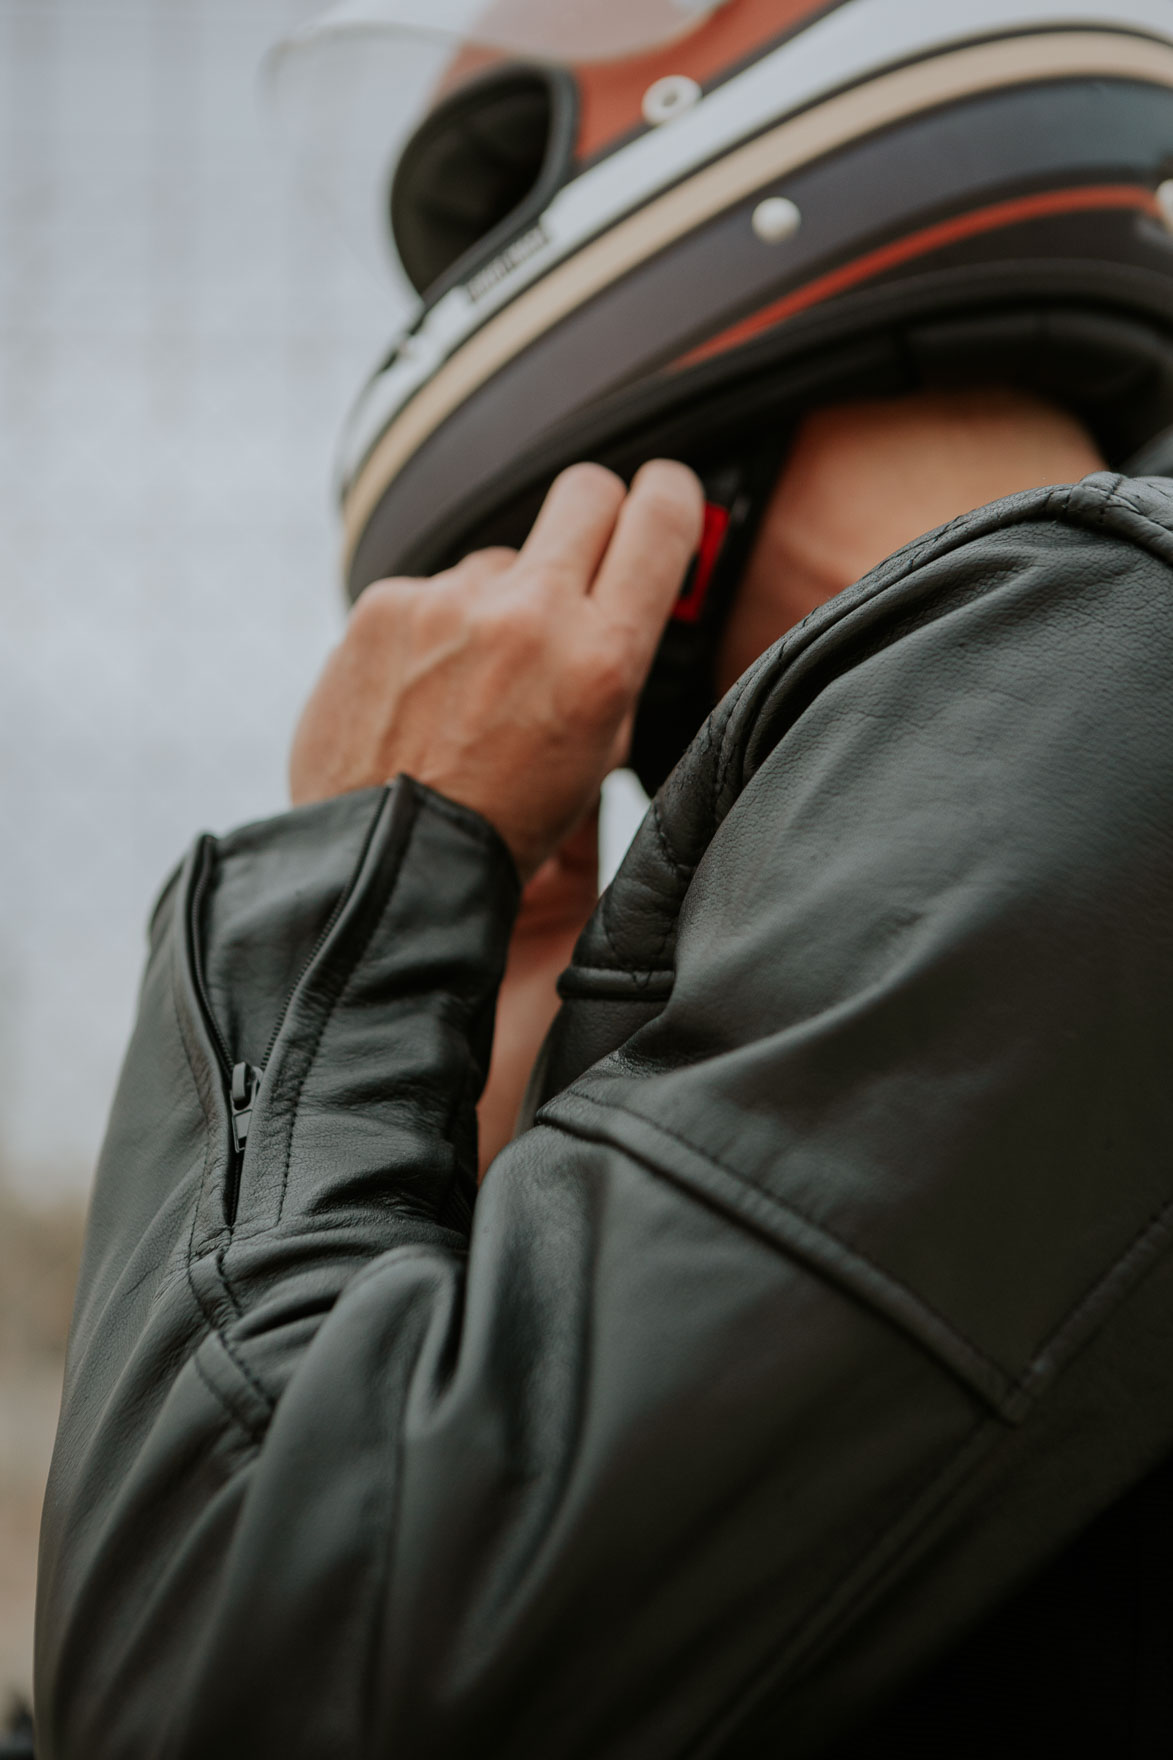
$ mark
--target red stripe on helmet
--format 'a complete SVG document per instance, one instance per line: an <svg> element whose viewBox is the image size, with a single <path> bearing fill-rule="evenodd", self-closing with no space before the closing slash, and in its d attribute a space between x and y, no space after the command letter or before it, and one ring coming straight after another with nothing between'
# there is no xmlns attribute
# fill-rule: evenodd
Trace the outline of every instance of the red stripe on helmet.
<svg viewBox="0 0 1173 1760"><path fill-rule="evenodd" d="M1002 202L937 224L893 242L824 275L776 301L678 358L669 370L683 369L739 346L808 309L917 258L981 234L1041 218L1077 212L1132 208L1159 217L1160 211L1154 192L1145 186L1109 185L1046 192Z"/></svg>

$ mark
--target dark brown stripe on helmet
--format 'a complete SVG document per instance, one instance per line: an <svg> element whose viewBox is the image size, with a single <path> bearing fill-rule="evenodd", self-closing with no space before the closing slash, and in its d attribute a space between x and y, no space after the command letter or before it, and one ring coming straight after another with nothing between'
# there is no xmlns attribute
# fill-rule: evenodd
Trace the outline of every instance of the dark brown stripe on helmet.
<svg viewBox="0 0 1173 1760"><path fill-rule="evenodd" d="M681 370L741 345L817 305L907 264L970 238L1052 216L1112 209L1135 209L1160 218L1159 206L1151 186L1104 185L1084 188L1053 190L998 203L935 224L889 243L831 271L778 300L680 357L672 366Z"/></svg>

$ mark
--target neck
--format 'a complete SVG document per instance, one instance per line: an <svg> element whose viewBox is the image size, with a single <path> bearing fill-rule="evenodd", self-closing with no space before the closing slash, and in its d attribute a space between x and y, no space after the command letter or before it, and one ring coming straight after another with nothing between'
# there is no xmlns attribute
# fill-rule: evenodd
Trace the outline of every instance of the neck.
<svg viewBox="0 0 1173 1760"><path fill-rule="evenodd" d="M909 542L964 513L1019 491L1078 480L1104 463L1088 433L1074 417L1037 398L1008 390L983 393L927 393L839 406L812 413L803 423L769 506L723 640L718 667L719 689L724 692L756 657L806 615Z"/></svg>

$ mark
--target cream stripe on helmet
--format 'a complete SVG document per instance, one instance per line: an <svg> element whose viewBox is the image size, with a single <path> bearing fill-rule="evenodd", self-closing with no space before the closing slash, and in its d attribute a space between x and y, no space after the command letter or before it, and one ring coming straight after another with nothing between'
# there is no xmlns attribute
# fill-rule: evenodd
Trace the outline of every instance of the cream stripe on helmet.
<svg viewBox="0 0 1173 1760"><path fill-rule="evenodd" d="M1173 87L1173 47L1113 32L1048 33L974 46L899 69L837 96L749 142L616 225L525 292L479 330L443 364L377 441L346 493L343 512L347 563L380 499L405 464L448 416L538 337L599 292L684 235L769 182L870 133L947 102L1014 85L1079 77L1125 78Z"/></svg>

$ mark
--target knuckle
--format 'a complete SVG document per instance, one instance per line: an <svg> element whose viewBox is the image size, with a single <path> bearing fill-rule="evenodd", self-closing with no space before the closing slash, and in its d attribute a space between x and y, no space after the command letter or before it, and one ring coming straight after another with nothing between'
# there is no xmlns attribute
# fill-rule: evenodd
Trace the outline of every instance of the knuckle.
<svg viewBox="0 0 1173 1760"><path fill-rule="evenodd" d="M623 653L609 646L593 646L575 654L567 664L568 682L576 700L582 717L592 721L607 721L625 708L632 694L630 669Z"/></svg>
<svg viewBox="0 0 1173 1760"><path fill-rule="evenodd" d="M476 623L483 638L496 644L523 651L531 650L546 640L547 630L543 608L529 595L493 594L486 596L476 609Z"/></svg>
<svg viewBox="0 0 1173 1760"><path fill-rule="evenodd" d="M577 587L581 577L581 569L572 556L551 556L543 559L540 565L534 567L528 575L526 584L536 596L543 597L547 595L562 594L569 588Z"/></svg>
<svg viewBox="0 0 1173 1760"><path fill-rule="evenodd" d="M515 624L515 639L527 655L545 654L551 648L552 634L549 620L542 606L528 604L519 609Z"/></svg>
<svg viewBox="0 0 1173 1760"><path fill-rule="evenodd" d="M490 569L495 572L512 566L516 560L518 552L515 548L507 546L491 546L473 553L482 566Z"/></svg>
<svg viewBox="0 0 1173 1760"><path fill-rule="evenodd" d="M516 550L503 546L493 546L484 549L471 552L458 563L452 573L456 578L473 582L494 577L513 565L517 556Z"/></svg>
<svg viewBox="0 0 1173 1760"><path fill-rule="evenodd" d="M630 667L620 655L610 655L597 666L595 687L602 705L610 716L626 708L633 694Z"/></svg>
<svg viewBox="0 0 1173 1760"><path fill-rule="evenodd" d="M353 633L364 638L376 637L400 617L413 596L413 584L401 579L390 579L376 582L365 588L351 610L348 629Z"/></svg>

